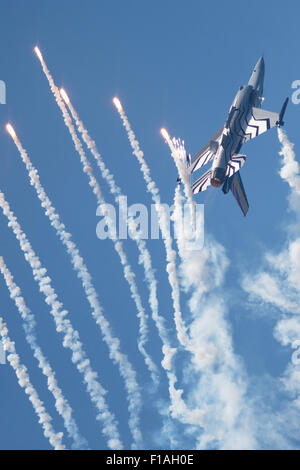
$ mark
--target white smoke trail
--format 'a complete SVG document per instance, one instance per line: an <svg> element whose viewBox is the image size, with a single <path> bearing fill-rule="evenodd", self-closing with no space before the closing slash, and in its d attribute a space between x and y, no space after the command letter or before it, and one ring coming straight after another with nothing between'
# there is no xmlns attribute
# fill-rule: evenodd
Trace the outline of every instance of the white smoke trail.
<svg viewBox="0 0 300 470"><path fill-rule="evenodd" d="M79 139L73 126L72 121L59 91L55 84L51 75L39 50L37 54L58 106L62 113L66 125L71 135L75 147L80 156L81 162L83 166L83 171L89 176L89 183L92 188L97 200L98 205L101 206L108 227L112 226L110 217L98 183L94 176ZM156 367L151 358L145 349L145 344L147 340L147 334L148 330L147 323L147 316L145 313L135 280L135 276L129 263L122 244L121 240L113 240L114 247L120 258L124 272L124 276L129 285L131 294L136 306L140 323L139 329L140 337L138 343L139 350L144 357L147 366L151 374L153 381L157 381L157 377L158 372ZM94 156L99 155L95 149L95 143L89 137L85 129L79 128L82 134L83 140L89 142L89 147ZM113 178L106 169L103 168L104 163L101 167L103 171L103 175L109 183L111 188L118 194L118 189L114 186ZM143 261L147 259L143 250L141 260ZM68 102L68 106L72 105ZM71 109L75 112L74 108ZM143 242L141 241L141 247Z"/></svg>
<svg viewBox="0 0 300 470"><path fill-rule="evenodd" d="M138 159L148 190L151 194L155 204L158 215L160 227L163 235L167 256L167 270L172 291L173 304L175 313L175 322L179 341L184 345L187 350L191 351L190 340L187 335L181 316L179 298L179 283L176 273L176 263L175 265L176 254L172 247L172 239L168 229L168 225L164 208L160 201L159 191L151 177L150 170L145 161L144 156L126 115L120 104L117 109L122 119L125 128L128 134L129 140L134 154ZM173 418L192 426L203 426L203 410L198 407L189 408L186 404L182 397L183 393L183 389L176 389L175 386L177 379L172 364L173 357L176 352L176 348L171 348L164 332L159 329L163 343L163 351L165 355L163 365L166 369L169 382L169 392L171 403L169 410ZM182 256L184 256L184 242L182 230L182 211L179 206L180 190L178 185L175 195L175 212L173 218L177 229L178 245Z"/></svg>
<svg viewBox="0 0 300 470"><path fill-rule="evenodd" d="M180 306L180 290L176 270L176 253L172 246L172 238L169 230L166 212L160 200L159 191L151 177L150 170L144 158L144 154L141 149L127 117L119 100L115 104L127 132L130 144L133 150L133 153L138 160L148 189L152 196L158 216L159 224L162 234L166 251L167 263L166 271L167 270L169 282L171 287L174 312L174 316L178 339L183 346L187 347L189 341L184 323L182 317Z"/></svg>
<svg viewBox="0 0 300 470"><path fill-rule="evenodd" d="M189 301L189 308L193 318L190 327L190 333L189 350L192 355L192 362L187 366L186 377L187 383L192 382L193 388L187 387L186 396L187 407L184 401L174 412L180 421L193 427L198 424L202 430L196 432L197 448L254 448L256 444L251 424L251 410L246 407L245 403L247 388L247 381L243 370L243 366L235 355L233 349L230 327L226 320L226 308L222 299L223 294L221 289L228 263L223 247L208 237L206 244L201 250L191 251L185 247L185 235L182 229L182 207L183 197L178 186L175 191L173 219L179 237L177 241L181 261L180 268L180 273L182 284L186 291L192 294Z"/></svg>
<svg viewBox="0 0 300 470"><path fill-rule="evenodd" d="M177 240L179 252L181 259L181 272L183 284L186 289L193 291L189 304L194 319L190 326L190 337L189 350L192 354L192 363L190 374L193 379L199 375L196 392L189 408L183 403L180 412L180 420L191 425L198 423L203 429L198 440L199 449L205 447L213 441L218 441L220 446L228 449L234 443L233 448L250 448L255 446L255 440L251 430L247 429L249 418L245 416L246 427L243 422L244 400L247 388L246 381L243 376L243 368L232 352L232 341L229 328L224 317L225 309L221 302L217 302L217 296L213 302L206 303L204 295L213 292L221 285L228 262L222 248L215 243L208 242L207 247L199 251L192 252L185 249L185 233L181 230L181 236ZM185 164L186 156L184 145L180 140L172 139L166 133L165 137L169 146L183 184L185 196L189 206L191 218L195 231L195 206L187 169ZM179 188L176 188L174 200L174 218L175 226L182 224L182 198ZM214 397L215 403L213 413L208 404Z"/></svg>
<svg viewBox="0 0 300 470"><path fill-rule="evenodd" d="M119 339L114 337L109 324L104 315L103 310L99 302L98 296L93 284L91 276L76 245L72 240L71 234L66 231L63 223L61 222L60 217L41 184L37 170L33 165L26 151L23 147L17 136L15 134L14 141L24 162L30 178L30 183L35 189L43 207L46 215L66 249L71 258L72 265L82 283L87 298L92 310L92 315L96 322L100 328L103 338L109 349L109 356L118 367L121 375L124 380L130 412L129 425L133 435L135 446L141 447L142 441L142 437L139 428L139 414L141 407L141 394L136 379L136 373L133 368L126 355L121 352Z"/></svg>
<svg viewBox="0 0 300 470"><path fill-rule="evenodd" d="M276 254L267 253L266 258L268 265L268 269L261 269L259 273L253 276L246 275L243 282L243 287L251 296L259 298L268 304L272 304L282 311L289 313L300 314L300 271L298 262L300 251L300 238L294 235L299 233L299 221L296 220L291 227L287 227L288 235L286 246L280 253ZM289 140L287 134L280 128L278 128L278 136L281 146L282 165L279 173L282 179L287 182L291 190L289 197L289 204L295 215L299 217L300 211L300 166L296 159L293 145Z"/></svg>
<svg viewBox="0 0 300 470"><path fill-rule="evenodd" d="M81 343L78 332L74 330L70 320L65 318L68 314L59 300L52 286L50 277L46 275L47 271L42 265L38 257L35 253L30 244L26 235L22 230L8 203L5 199L4 194L0 191L0 205L3 213L8 219L8 226L11 227L19 243L25 258L31 267L35 281L38 282L40 290L45 295L45 301L50 307L50 312L54 319L56 326L56 330L63 334L63 346L72 350L72 361L76 366L79 372L83 375L83 379L88 393L98 412L96 416L97 420L102 422L102 431L107 440L108 447L114 449L123 447L119 435L115 418L113 414L109 411L105 398L105 391L97 379L98 375L92 368Z"/></svg>
<svg viewBox="0 0 300 470"><path fill-rule="evenodd" d="M190 337L184 336L184 346L192 355L192 364L186 368L186 380L193 382L193 387L187 391L183 400L183 389L175 390L176 377L172 370L168 371L169 385L169 392L171 399L171 416L190 426L191 435L196 432L198 442L197 447L201 448L211 444L212 440L218 441L224 448L232 446L230 436L237 447L248 448L254 447L255 441L252 435L252 429L248 430L249 418L244 405L244 399L246 391L246 382L243 377L243 370L233 352L229 326L225 320L225 309L219 297L215 297L213 301L204 303L204 295L220 287L222 283L228 262L222 247L214 242L207 244L206 250L196 251L184 250L183 240L178 239L178 243L181 247L182 263L181 262L182 279L186 290L194 290L189 306L194 319L190 327ZM160 201L157 188L151 178L149 169L145 161L141 150L122 107L118 107L134 153L139 161L149 191L158 207L160 207ZM179 202L180 190L177 188L175 195L175 210L173 218L176 226L182 226L182 220ZM185 194L188 201L192 201L186 180ZM179 282L176 275L176 280L174 284L175 292ZM171 146L176 157L175 144L171 142ZM166 228L162 220L162 232ZM199 438L199 427L202 431ZM184 148L180 145L180 152ZM194 386L196 381L196 393ZM164 137L168 137L167 132Z"/></svg>
<svg viewBox="0 0 300 470"><path fill-rule="evenodd" d="M0 257L0 269L5 281L11 297L14 301L19 312L24 322L24 328L27 341L31 348L40 368L47 379L48 389L54 395L56 409L63 419L65 427L69 435L74 442L73 447L78 449L87 447L87 442L80 434L76 423L72 415L73 412L68 402L58 384L53 371L49 362L44 355L37 343L36 330L36 324L34 316L26 305L20 289L15 283L12 275L6 265L2 257Z"/></svg>
<svg viewBox="0 0 300 470"><path fill-rule="evenodd" d="M281 446L294 446L294 442L300 438L298 425L300 413L300 391L299 356L300 322L299 316L300 310L300 271L299 267L300 249L299 224L300 206L300 166L296 159L294 148L287 135L282 129L278 127L278 138L282 148L279 153L282 157L281 166L279 173L281 177L290 186L290 192L288 196L289 208L293 213L293 224L286 226L287 237L283 248L277 253L266 252L264 260L257 273L245 273L241 284L252 300L274 307L281 313L281 319L275 324L274 336L285 348L289 346L295 350L284 372L280 378L279 390L280 394L281 410L277 412L276 420L272 415L265 418L270 422L275 433L273 446L278 446L278 440ZM285 405L282 394L283 390L287 392L287 397L291 399Z"/></svg>
<svg viewBox="0 0 300 470"><path fill-rule="evenodd" d="M174 198L174 210L172 215L172 219L174 223L175 232L176 236L176 241L179 255L182 260L185 254L185 239L184 235L183 216L183 197L181 191L180 185L177 185L175 189Z"/></svg>
<svg viewBox="0 0 300 470"><path fill-rule="evenodd" d="M181 407L179 419L192 425L194 413L189 413L194 406L197 412L204 412L200 421L204 430L199 436L197 447L202 448L257 448L257 439L253 432L258 430L258 424L253 422L255 409L247 396L247 380L241 363L234 354L230 329L225 316L226 310L222 300L222 291L218 294L228 262L222 247L215 242L209 242L201 253L185 254L181 266L182 278L186 289L193 291L189 303L194 319L190 327L191 337L189 350L193 353L192 364L186 374L196 385L186 396L190 405L188 409ZM276 256L267 255L267 260L272 271L262 272L254 279L249 276L244 280L244 289L266 302L270 303L287 312L299 313L300 298L296 286L300 287L300 272L298 263L300 247L299 238L289 243L288 249ZM291 207L300 211L299 189L300 185L299 169L292 146L283 132L279 129L279 137L282 144L283 167L280 172L282 178L286 180L292 189ZM275 331L276 338L285 345L290 344L295 350L299 345L300 322L298 318L293 319L285 317L277 325ZM295 398L292 406L300 408L299 391L300 378L298 368L289 364L282 381L286 388ZM279 429L279 434L269 439L278 439L287 421L294 421L291 405L283 409L287 419L282 414L275 419L266 413L263 419L271 420L274 428ZM262 440L268 443L268 436L263 435ZM291 425L296 431L297 427L295 422ZM299 349L294 354L299 356ZM264 422L260 427L264 429Z"/></svg>
<svg viewBox="0 0 300 470"><path fill-rule="evenodd" d="M131 216L127 215L129 230L138 247L140 253L139 262L143 264L146 279L150 292L149 301L154 321L162 325L163 320L158 314L157 285L152 266L151 256L144 241L139 238L136 234L137 225ZM114 177L106 167L98 150L95 143L90 137L87 130L84 126L71 102L68 97L65 101L81 135L83 140L94 157L101 172L102 177L107 181L111 193L118 205L119 198L123 196L120 187L117 186ZM147 318L144 311L140 297L138 293L137 287L133 281L134 276L127 260L129 271L129 278L131 281L130 288L138 309L140 321L140 347L152 376L153 381L157 382L158 371L150 356L145 353L144 345L147 340L148 327L146 322ZM123 257L126 255L123 252Z"/></svg>
<svg viewBox="0 0 300 470"><path fill-rule="evenodd" d="M212 295L222 284L228 262L222 247L215 242L208 241L205 247L201 251L186 249L186 224L186 212L183 216L183 201L184 209L188 205L192 219L195 223L195 208L189 183L189 178L184 164L185 158L185 149L180 140L170 139L167 133L162 132L169 145L184 186L185 199L182 195L179 184L175 189L173 218L175 227L178 250L181 259L180 270L181 279L183 286L187 292L192 292L189 305L193 320L189 328L190 334L188 349L192 356L192 361L187 368L186 377L188 383L190 379L197 391L187 388L185 401L181 400L182 390L171 392L179 395L176 408L171 408L172 416L189 426L191 430L196 426L197 448L210 448L213 444L229 449L234 441L233 448L250 448L255 446L255 441L251 428L247 428L250 417L244 408L244 400L247 388L242 366L233 354L230 329L225 320L225 307L219 298ZM207 296L212 297L208 302ZM245 416L245 425L242 421Z"/></svg>
<svg viewBox="0 0 300 470"><path fill-rule="evenodd" d="M252 410L246 400L248 385L243 365L234 352L232 341L231 327L227 319L226 305L223 300L224 294L223 286L224 278L229 262L226 256L224 248L215 241L207 237L206 244L202 250L193 252L189 251L184 252L180 268L182 282L186 292L190 292L189 308L192 315L192 321L190 325L190 335L189 350L191 354L191 361L186 368L186 389L185 400L187 407L181 406L179 420L190 425L192 430L195 425L194 417L198 415L200 430L196 431L197 445L199 449L207 448L244 449L255 448L256 442L253 434L252 417Z"/></svg>
<svg viewBox="0 0 300 470"><path fill-rule="evenodd" d="M27 394L42 427L44 435L49 441L52 447L56 450L64 450L65 446L62 444L63 432L56 433L53 428L51 423L52 419L46 410L41 400L40 400L37 392L31 383L26 367L20 362L19 356L16 352L14 344L10 339L8 335L8 329L2 318L0 316L0 335L2 338L3 349L8 353L7 359L16 374L20 387L24 389L25 393Z"/></svg>
<svg viewBox="0 0 300 470"><path fill-rule="evenodd" d="M300 440L299 430L300 404L300 384L299 361L300 331L300 269L299 265L300 253L300 239L299 235L300 223L300 166L296 159L294 148L287 135L282 129L278 127L278 137L281 144L280 154L282 158L280 173L281 178L289 184L290 192L288 197L290 209L293 213L293 224L287 227L287 236L285 247L277 254L267 254L266 258L268 265L266 269L259 273L261 277L265 275L267 282L263 285L264 291L257 288L257 284L251 284L250 294L254 295L261 301L274 306L282 312L282 316L275 326L274 333L275 338L285 347L290 346L294 351L291 355L291 360L288 364L280 380L289 398L288 404L283 410L276 428L279 429L281 440L283 435L287 435L289 447L296 440ZM246 283L242 286L247 290ZM273 293L274 287L277 292Z"/></svg>
<svg viewBox="0 0 300 470"><path fill-rule="evenodd" d="M262 269L255 275L246 275L243 282L243 288L254 298L259 298L266 303L273 304L282 311L299 314L300 310L300 271L298 262L300 250L300 237L294 237L294 233L299 231L299 222L295 221L296 225L287 228L289 235L286 248L276 255L267 253L266 258L268 265L268 269ZM291 190L289 197L289 204L295 215L299 217L300 211L300 165L296 160L296 156L293 147L286 134L281 128L278 128L278 136L281 146L282 165L280 171L281 178L288 183Z"/></svg>
<svg viewBox="0 0 300 470"><path fill-rule="evenodd" d="M280 175L283 179L287 181L291 188L300 194L300 168L299 164L296 160L296 156L293 148L294 146L289 140L286 133L280 128L278 128L278 137L282 147L280 154L283 158L283 163L282 167L280 171Z"/></svg>
<svg viewBox="0 0 300 470"><path fill-rule="evenodd" d="M180 178L183 183L184 190L185 196L188 202L190 210L191 219L195 228L195 203L193 197L193 193L191 187L190 181L189 174L186 163L187 161L186 156L186 152L184 142L179 139L172 138L174 139L170 140L169 135L164 133L164 136L168 144L170 149L178 171Z"/></svg>

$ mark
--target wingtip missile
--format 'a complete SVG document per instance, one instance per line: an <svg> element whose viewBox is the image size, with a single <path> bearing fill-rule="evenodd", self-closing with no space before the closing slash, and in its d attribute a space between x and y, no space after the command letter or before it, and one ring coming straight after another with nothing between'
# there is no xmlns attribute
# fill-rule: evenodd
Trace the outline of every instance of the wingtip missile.
<svg viewBox="0 0 300 470"><path fill-rule="evenodd" d="M285 100L280 113L279 115L279 119L276 123L276 124L278 127L282 127L284 124L283 118L286 110L289 99L287 96L286 100Z"/></svg>

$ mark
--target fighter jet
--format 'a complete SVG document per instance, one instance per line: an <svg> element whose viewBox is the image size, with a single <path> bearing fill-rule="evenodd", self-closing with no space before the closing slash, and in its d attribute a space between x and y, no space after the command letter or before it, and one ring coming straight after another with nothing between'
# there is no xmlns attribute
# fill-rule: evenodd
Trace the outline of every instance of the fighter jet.
<svg viewBox="0 0 300 470"><path fill-rule="evenodd" d="M245 216L247 214L249 206L247 198L239 171L245 163L246 159L246 155L239 153L243 144L275 126L284 126L283 118L288 102L288 97L285 101L279 114L262 109L264 72L265 67L263 56L258 61L252 73L249 81L247 85L241 86L230 109L225 123L206 145L202 148L192 160L189 166L190 175L212 161L212 167L192 184L192 190L194 194L201 192L207 189L210 185L215 188L219 188L223 185L222 189L225 195L231 190Z"/></svg>

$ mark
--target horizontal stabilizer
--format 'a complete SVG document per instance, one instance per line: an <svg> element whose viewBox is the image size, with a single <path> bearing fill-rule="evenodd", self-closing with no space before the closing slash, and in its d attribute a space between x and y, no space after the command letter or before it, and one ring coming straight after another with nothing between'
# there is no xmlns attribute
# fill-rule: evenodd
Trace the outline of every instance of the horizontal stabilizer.
<svg viewBox="0 0 300 470"><path fill-rule="evenodd" d="M200 178L193 183L192 188L192 192L195 194L203 191L207 189L207 188L211 183L212 170L208 170L207 172L203 174Z"/></svg>
<svg viewBox="0 0 300 470"><path fill-rule="evenodd" d="M233 155L231 160L228 162L226 170L226 176L230 177L238 171L244 166L246 159L246 155L238 154L234 155Z"/></svg>

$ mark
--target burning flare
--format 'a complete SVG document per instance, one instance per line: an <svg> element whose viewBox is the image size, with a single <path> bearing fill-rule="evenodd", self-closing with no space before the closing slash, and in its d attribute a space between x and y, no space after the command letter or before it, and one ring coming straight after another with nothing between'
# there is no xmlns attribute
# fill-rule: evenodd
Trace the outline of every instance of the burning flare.
<svg viewBox="0 0 300 470"><path fill-rule="evenodd" d="M66 92L62 87L60 90L60 93L63 99L66 103L68 106L70 103L70 101L68 96Z"/></svg>
<svg viewBox="0 0 300 470"><path fill-rule="evenodd" d="M6 129L7 131L15 141L16 138L16 134L14 129L10 123L9 123L6 125Z"/></svg>
<svg viewBox="0 0 300 470"><path fill-rule="evenodd" d="M35 45L34 51L41 62L43 59L40 49L36 46Z"/></svg>
<svg viewBox="0 0 300 470"><path fill-rule="evenodd" d="M114 97L113 99L113 103L117 109L119 113L120 112L124 109L123 108L122 105L120 101L117 97Z"/></svg>
<svg viewBox="0 0 300 470"><path fill-rule="evenodd" d="M166 129L164 128L162 128L161 131L160 131L164 139L168 141L169 139L170 141L170 137Z"/></svg>

